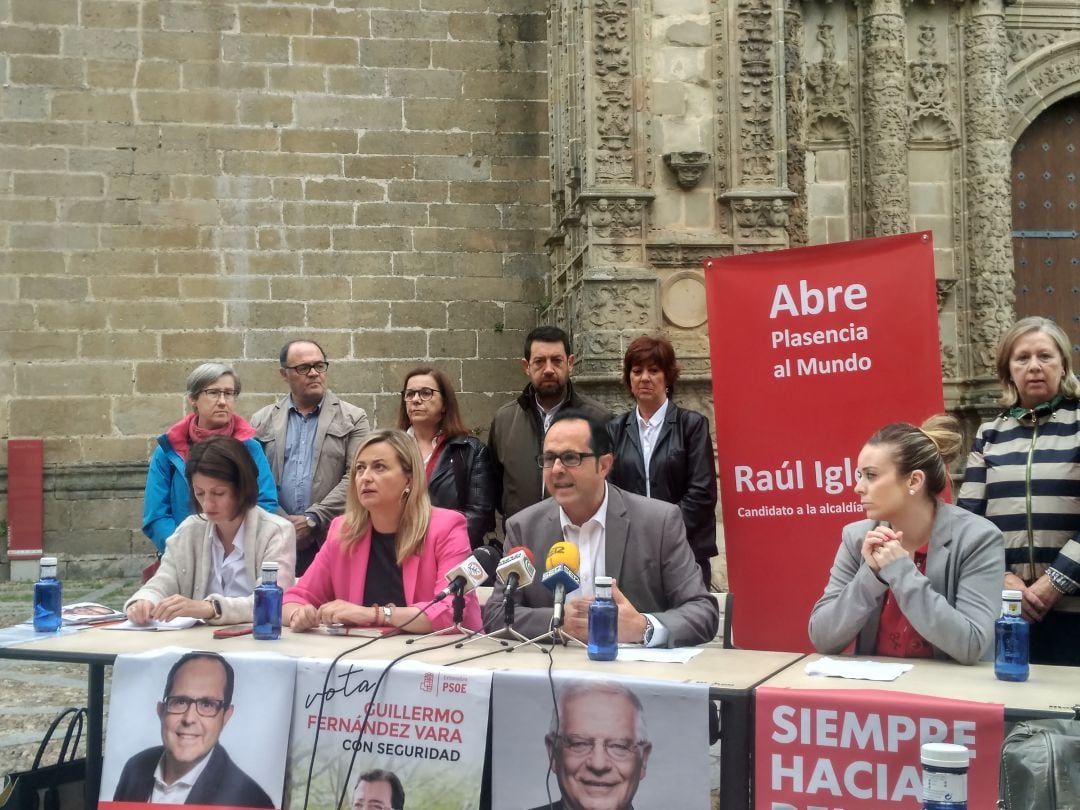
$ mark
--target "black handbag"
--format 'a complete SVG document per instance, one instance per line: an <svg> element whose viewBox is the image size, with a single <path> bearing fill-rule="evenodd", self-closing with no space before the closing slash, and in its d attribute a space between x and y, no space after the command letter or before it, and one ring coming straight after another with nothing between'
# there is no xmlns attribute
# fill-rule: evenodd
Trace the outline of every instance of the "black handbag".
<svg viewBox="0 0 1080 810"><path fill-rule="evenodd" d="M67 708L55 718L41 741L30 770L10 773L8 787L0 796L0 810L81 810L85 805L83 792L86 778L86 758L76 756L86 722L86 708ZM66 728L55 764L43 765L42 761L48 747L66 719Z"/></svg>

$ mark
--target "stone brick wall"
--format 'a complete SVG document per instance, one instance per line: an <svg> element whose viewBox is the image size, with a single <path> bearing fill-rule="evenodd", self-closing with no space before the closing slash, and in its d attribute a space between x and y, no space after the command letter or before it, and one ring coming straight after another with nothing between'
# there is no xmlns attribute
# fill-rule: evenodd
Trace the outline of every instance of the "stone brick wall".
<svg viewBox="0 0 1080 810"><path fill-rule="evenodd" d="M420 359L442 365L461 386L470 423L481 428L522 377L513 360L543 298L544 240L548 231L546 35L543 8L516 0L321 0L273 3L220 0L0 0L0 437L45 437L47 547L65 554L119 554L150 549L137 528L142 481L131 465L145 462L153 437L183 413L182 383L191 367L208 358L234 361L245 386L237 409L247 416L280 390L275 357L283 339L314 335L331 357L330 386L389 425L404 370Z"/></svg>

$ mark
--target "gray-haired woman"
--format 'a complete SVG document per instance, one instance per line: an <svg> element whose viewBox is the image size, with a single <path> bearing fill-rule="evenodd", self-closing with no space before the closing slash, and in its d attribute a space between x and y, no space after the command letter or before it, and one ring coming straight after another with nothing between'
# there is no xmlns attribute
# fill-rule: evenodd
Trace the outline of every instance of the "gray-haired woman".
<svg viewBox="0 0 1080 810"><path fill-rule="evenodd" d="M233 368L223 363L209 362L196 367L187 378L186 391L192 410L188 415L159 437L151 459L145 488L142 531L155 545L159 554L163 553L166 541L182 521L191 514L191 498L184 471L190 448L193 444L211 436L222 435L238 439L247 447L258 469L259 506L274 514L278 506L276 485L262 447L255 438L255 429L234 411L235 402L241 390L240 380Z"/></svg>

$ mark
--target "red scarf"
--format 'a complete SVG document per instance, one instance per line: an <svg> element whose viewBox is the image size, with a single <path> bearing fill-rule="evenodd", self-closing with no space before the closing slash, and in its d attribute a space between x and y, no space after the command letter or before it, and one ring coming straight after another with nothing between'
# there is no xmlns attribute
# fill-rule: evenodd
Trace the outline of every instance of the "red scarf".
<svg viewBox="0 0 1080 810"><path fill-rule="evenodd" d="M226 425L220 428L209 429L200 427L197 422L197 414L192 412L169 429L166 435L170 444L177 453L186 461L188 457L190 446L211 436L231 436L240 441L245 441L255 436L256 431L246 420L234 413Z"/></svg>

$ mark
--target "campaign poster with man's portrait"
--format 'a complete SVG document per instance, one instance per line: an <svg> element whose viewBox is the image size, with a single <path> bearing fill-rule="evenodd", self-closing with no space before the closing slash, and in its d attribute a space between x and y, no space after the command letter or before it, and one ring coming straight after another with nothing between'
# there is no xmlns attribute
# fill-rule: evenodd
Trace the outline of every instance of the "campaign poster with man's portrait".
<svg viewBox="0 0 1080 810"><path fill-rule="evenodd" d="M350 807L373 810L462 810L479 806L487 735L492 673L462 668L432 667L406 660L387 669L387 662L341 660L331 673L329 660L303 659L298 662L289 769L291 807L319 810Z"/></svg>
<svg viewBox="0 0 1080 810"><path fill-rule="evenodd" d="M556 673L550 681L546 672L509 672L497 672L493 678L492 807L508 810L709 810L710 798L707 685L684 684L583 673Z"/></svg>
<svg viewBox="0 0 1080 810"><path fill-rule="evenodd" d="M143 654L118 656L114 665L99 803L101 810L119 810L150 805L194 805L240 808L281 808L295 675L295 660L286 657L256 653L223 655L212 652L168 648Z"/></svg>

